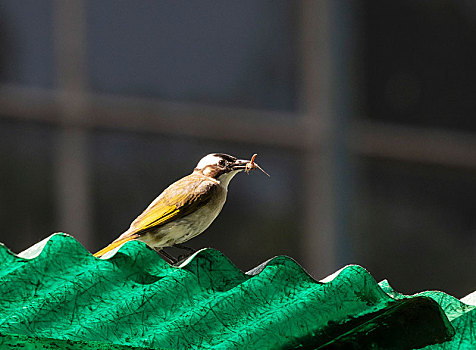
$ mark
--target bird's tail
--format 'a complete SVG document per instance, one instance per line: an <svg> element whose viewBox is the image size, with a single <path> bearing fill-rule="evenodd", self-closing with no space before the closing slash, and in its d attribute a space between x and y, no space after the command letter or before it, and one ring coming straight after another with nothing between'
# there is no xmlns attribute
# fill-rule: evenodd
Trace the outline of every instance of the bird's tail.
<svg viewBox="0 0 476 350"><path fill-rule="evenodd" d="M96 253L93 255L96 257L100 257L117 247L129 241L136 239L139 236L135 235L133 235L126 237L117 239L107 246Z"/></svg>

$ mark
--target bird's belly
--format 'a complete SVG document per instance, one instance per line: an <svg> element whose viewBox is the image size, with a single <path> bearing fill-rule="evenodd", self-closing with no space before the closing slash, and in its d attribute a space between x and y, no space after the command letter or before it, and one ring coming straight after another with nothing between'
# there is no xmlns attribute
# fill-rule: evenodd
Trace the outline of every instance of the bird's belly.
<svg viewBox="0 0 476 350"><path fill-rule="evenodd" d="M169 223L150 232L141 237L140 240L155 248L166 247L185 242L203 232L207 228L208 228L221 211L224 203L224 199L222 200L216 200L198 209L194 212L182 218Z"/></svg>

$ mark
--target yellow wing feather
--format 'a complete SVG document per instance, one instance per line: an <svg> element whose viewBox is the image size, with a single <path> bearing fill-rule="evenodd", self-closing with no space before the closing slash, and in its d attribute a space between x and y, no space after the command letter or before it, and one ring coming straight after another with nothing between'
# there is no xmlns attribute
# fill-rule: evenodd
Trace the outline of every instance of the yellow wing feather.
<svg viewBox="0 0 476 350"><path fill-rule="evenodd" d="M196 175L190 175L171 185L140 215L133 221L129 230L130 234L138 233L152 229L166 224L172 221L185 216L193 212L199 207L207 203L213 194L212 187L217 185L206 178Z"/></svg>
<svg viewBox="0 0 476 350"><path fill-rule="evenodd" d="M218 185L202 175L192 174L179 180L171 185L138 216L132 223L129 229L109 245L93 255L99 257L130 240L138 239L144 233L166 224L172 221L185 216L193 212L201 206L205 205L213 195L214 190Z"/></svg>
<svg viewBox="0 0 476 350"><path fill-rule="evenodd" d="M138 237L137 236L137 235L135 236L131 236L120 239L118 239L114 241L106 247L94 254L95 257L100 257L108 252L121 245L127 242L128 241L133 240Z"/></svg>

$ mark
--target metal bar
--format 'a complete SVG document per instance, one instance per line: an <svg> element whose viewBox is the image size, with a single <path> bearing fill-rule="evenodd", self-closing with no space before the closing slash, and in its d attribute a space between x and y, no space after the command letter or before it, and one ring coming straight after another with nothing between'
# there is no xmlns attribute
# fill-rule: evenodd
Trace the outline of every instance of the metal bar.
<svg viewBox="0 0 476 350"><path fill-rule="evenodd" d="M87 247L91 246L92 230L89 188L89 172L87 151L88 143L86 131L76 123L88 115L87 102L84 91L86 86L85 37L85 3L81 0L73 0L67 1L57 0L53 3L54 9L54 29L58 93L53 96L57 103L53 106L48 105L54 113L50 118L57 119L60 128L57 140L58 144L56 158L56 195L58 207L58 225L61 230L70 232Z"/></svg>
<svg viewBox="0 0 476 350"><path fill-rule="evenodd" d="M185 135L213 140L285 147L292 149L301 149L303 125L298 123L299 116L292 113L224 107L186 103L166 102L155 99L93 94L87 97L88 113L81 118L75 119L61 120L61 124L80 126L84 128L98 128L117 129L130 131L179 135ZM0 115L6 115L24 119L58 123L58 114L61 107L55 103L62 98L56 91L50 90L29 89L5 85L0 87ZM73 99L75 95L71 93L69 98Z"/></svg>
<svg viewBox="0 0 476 350"><path fill-rule="evenodd" d="M361 121L353 126L354 131L350 139L350 146L356 154L373 157L386 158L413 162L443 165L450 167L458 167L472 169L476 169L476 135L472 133L431 128L421 128L365 121Z"/></svg>
<svg viewBox="0 0 476 350"><path fill-rule="evenodd" d="M289 148L300 148L301 125L297 122L297 116L287 113L252 110L204 105L154 101L145 99L121 98L110 96L101 96L91 99L92 116L95 126L108 127L115 125L138 131L153 131L158 133L184 135L212 140L279 146Z"/></svg>
<svg viewBox="0 0 476 350"><path fill-rule="evenodd" d="M57 93L50 89L36 88L27 88L22 86L2 84L0 87L0 118L13 118L19 120L58 123L59 107Z"/></svg>
<svg viewBox="0 0 476 350"><path fill-rule="evenodd" d="M94 117L87 116L77 121L59 119L61 108L58 102L59 94L52 90L19 87L10 85L0 85L0 118L49 123L56 125L80 125L89 129L101 128L175 135L185 134L208 139L276 146L304 151L309 147L309 141L303 137L306 127L298 114L221 107L180 103L169 103L158 100L104 95L93 95L87 98L90 112ZM408 126L370 121L364 117L349 123L349 147L354 155L385 158L406 161L476 169L476 134L469 132ZM313 139L318 148L320 140ZM195 118L196 114L200 117L199 122ZM236 127L228 127L236 124L241 124Z"/></svg>
<svg viewBox="0 0 476 350"><path fill-rule="evenodd" d="M303 122L306 126L305 139L306 139L303 176L304 186L303 200L304 212L304 235L301 240L301 250L303 254L303 264L311 274L318 276L325 275L333 271L336 265L336 243L334 177L334 157L332 143L333 124L331 108L331 102L333 98L333 79L332 74L333 66L330 39L330 16L331 6L329 0L309 1L303 0L301 4L300 22L301 38L300 49L302 62L301 81L301 109L304 113Z"/></svg>

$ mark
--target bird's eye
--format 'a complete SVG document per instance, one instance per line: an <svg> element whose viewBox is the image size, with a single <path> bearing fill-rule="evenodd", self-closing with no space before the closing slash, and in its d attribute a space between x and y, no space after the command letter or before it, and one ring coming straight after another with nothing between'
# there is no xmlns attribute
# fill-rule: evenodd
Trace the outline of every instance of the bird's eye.
<svg viewBox="0 0 476 350"><path fill-rule="evenodd" d="M220 167L224 167L226 163L225 160L224 161L223 159L219 161L218 164Z"/></svg>

